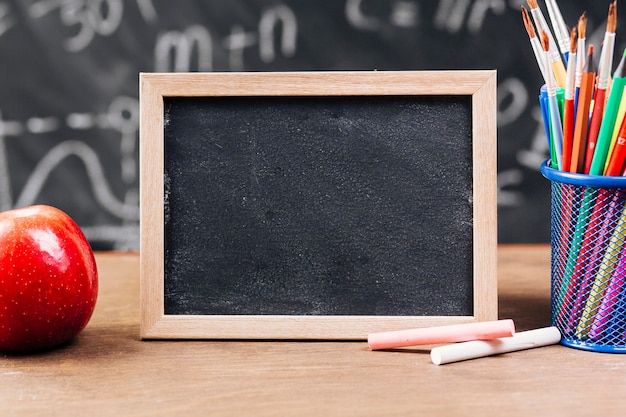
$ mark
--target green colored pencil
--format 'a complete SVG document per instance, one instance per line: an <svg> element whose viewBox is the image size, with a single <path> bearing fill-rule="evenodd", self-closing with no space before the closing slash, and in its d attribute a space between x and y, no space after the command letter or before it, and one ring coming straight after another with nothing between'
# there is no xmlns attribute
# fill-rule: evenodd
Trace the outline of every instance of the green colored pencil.
<svg viewBox="0 0 626 417"><path fill-rule="evenodd" d="M603 175L606 162L609 157L608 153L610 146L618 112L624 89L626 85L626 50L625 48L621 61L614 74L612 85L598 136L596 147L589 173L591 175Z"/></svg>

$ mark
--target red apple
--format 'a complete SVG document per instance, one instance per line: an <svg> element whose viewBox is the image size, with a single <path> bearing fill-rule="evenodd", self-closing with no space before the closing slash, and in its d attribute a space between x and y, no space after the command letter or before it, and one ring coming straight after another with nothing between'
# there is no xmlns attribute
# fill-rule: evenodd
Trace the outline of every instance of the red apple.
<svg viewBox="0 0 626 417"><path fill-rule="evenodd" d="M79 227L66 213L53 207L39 205L0 213L0 352L22 352L44 350L57 346L72 339L87 325L96 304L98 285L97 269L92 249Z"/></svg>

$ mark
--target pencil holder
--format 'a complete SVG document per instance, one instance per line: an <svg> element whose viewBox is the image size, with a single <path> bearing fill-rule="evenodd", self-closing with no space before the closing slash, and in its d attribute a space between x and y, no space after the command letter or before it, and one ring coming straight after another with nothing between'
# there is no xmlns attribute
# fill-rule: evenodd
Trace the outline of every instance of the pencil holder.
<svg viewBox="0 0 626 417"><path fill-rule="evenodd" d="M541 172L551 183L551 324L559 329L562 335L561 343L570 347L601 352L626 353L626 177L613 177L576 174L552 169L546 161L541 168Z"/></svg>

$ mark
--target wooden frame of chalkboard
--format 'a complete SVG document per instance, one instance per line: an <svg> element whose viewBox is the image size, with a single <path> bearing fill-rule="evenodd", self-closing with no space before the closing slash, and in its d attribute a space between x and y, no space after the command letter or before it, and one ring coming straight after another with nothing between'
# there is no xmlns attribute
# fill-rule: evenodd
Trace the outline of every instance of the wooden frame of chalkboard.
<svg viewBox="0 0 626 417"><path fill-rule="evenodd" d="M496 71L305 72L263 73L140 73L140 199L141 231L140 294L142 339L257 339L363 340L372 332L497 319Z"/></svg>

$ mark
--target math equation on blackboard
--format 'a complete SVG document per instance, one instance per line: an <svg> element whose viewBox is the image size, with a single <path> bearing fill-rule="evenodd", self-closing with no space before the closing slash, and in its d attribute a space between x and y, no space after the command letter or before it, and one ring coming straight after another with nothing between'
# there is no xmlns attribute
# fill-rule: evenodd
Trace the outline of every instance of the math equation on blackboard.
<svg viewBox="0 0 626 417"><path fill-rule="evenodd" d="M498 69L498 165L499 241L504 242L547 242L549 238L549 187L537 169L548 155L536 90L541 81L520 20L521 1L489 0L282 0L231 0L174 2L163 0L0 0L0 187L0 211L32 204L51 204L65 210L78 222L96 249L138 249L139 166L138 147L139 134L138 81L140 72L179 72L401 70ZM586 9L589 20L588 38L600 40L605 22L605 3L575 1L560 5L565 15Z"/></svg>

